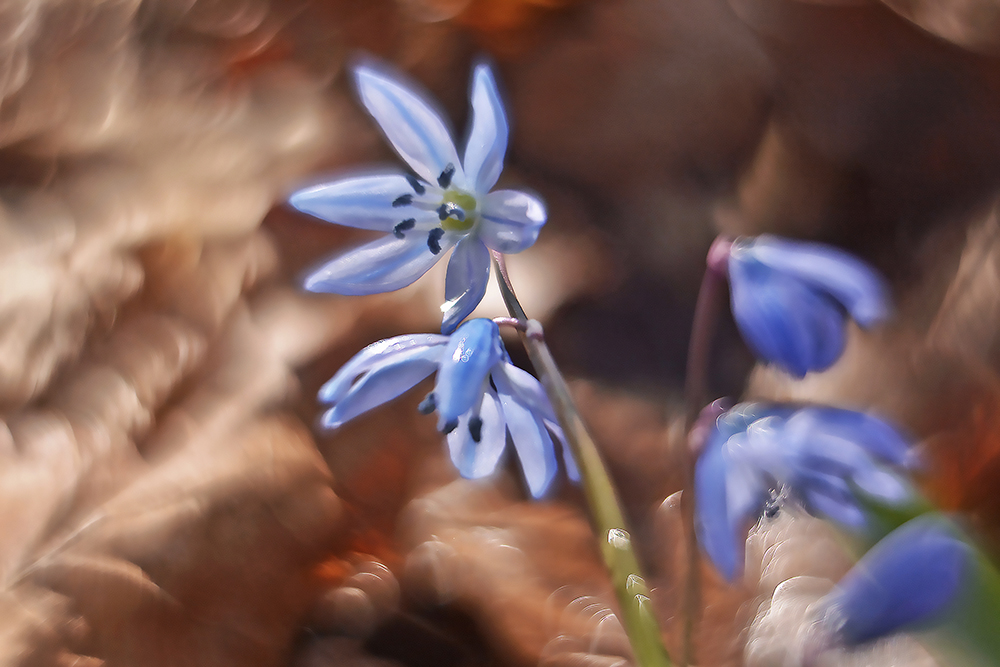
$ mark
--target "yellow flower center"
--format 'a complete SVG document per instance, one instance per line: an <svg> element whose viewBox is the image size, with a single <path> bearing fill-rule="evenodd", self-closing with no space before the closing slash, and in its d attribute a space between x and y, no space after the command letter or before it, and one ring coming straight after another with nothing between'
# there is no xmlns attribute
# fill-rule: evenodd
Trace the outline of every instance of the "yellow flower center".
<svg viewBox="0 0 1000 667"><path fill-rule="evenodd" d="M472 195L458 190L450 189L444 193L442 204L451 204L460 208L465 212L465 220L460 220L455 217L449 217L441 222L441 227L446 230L456 232L469 231L475 225L477 218L476 212L477 208L477 201Z"/></svg>

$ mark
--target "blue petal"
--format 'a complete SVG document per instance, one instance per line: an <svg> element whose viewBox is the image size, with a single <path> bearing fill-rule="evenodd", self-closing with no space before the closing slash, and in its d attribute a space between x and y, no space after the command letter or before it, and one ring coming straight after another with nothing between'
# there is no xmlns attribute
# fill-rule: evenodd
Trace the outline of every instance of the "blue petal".
<svg viewBox="0 0 1000 667"><path fill-rule="evenodd" d="M802 280L831 295L844 306L858 324L867 329L887 319L891 308L888 288L882 276L871 266L850 254L838 249L821 244L797 242L770 236L760 236L753 242L751 252L758 261L789 276Z"/></svg>
<svg viewBox="0 0 1000 667"><path fill-rule="evenodd" d="M801 377L810 371L825 370L839 358L844 346L844 319L840 306L829 297L794 279L790 279L755 261L745 252L734 249L729 262L732 308L734 317L744 339L760 358L776 364L797 377Z"/></svg>
<svg viewBox="0 0 1000 667"><path fill-rule="evenodd" d="M446 302L441 307L443 312L442 333L450 333L476 308L485 294L490 274L490 257L488 249L476 236L470 234L458 243L449 261L445 285L445 294Z"/></svg>
<svg viewBox="0 0 1000 667"><path fill-rule="evenodd" d="M423 349L444 345L448 337L435 334L407 334L379 341L368 346L354 356L328 381L322 386L318 393L318 398L321 402L334 403L342 399L350 389L357 376L368 371L375 366L388 363L410 355Z"/></svg>
<svg viewBox="0 0 1000 667"><path fill-rule="evenodd" d="M296 209L336 224L358 228L389 232L406 219L413 218L417 224L436 223L438 217L434 212L410 206L401 207L392 205L401 195L408 195L415 200L422 199L414 191L406 177L400 174L388 174L352 177L299 190L290 197L289 202Z"/></svg>
<svg viewBox="0 0 1000 667"><path fill-rule="evenodd" d="M452 461L463 477L477 479L493 473L506 444L507 434L506 427L498 397L491 387L484 394L478 415L482 422L480 440L477 444L471 436L468 425L472 410L460 416L458 427L446 436Z"/></svg>
<svg viewBox="0 0 1000 667"><path fill-rule="evenodd" d="M323 426L335 429L347 421L404 393L434 372L438 365L443 348L436 346L416 349L409 354L377 366L363 376L334 407L326 412L322 419Z"/></svg>
<svg viewBox="0 0 1000 667"><path fill-rule="evenodd" d="M546 492L556 472L557 466L553 442L543 422L532 410L532 406L522 403L503 373L496 373L493 378L502 407L504 418L520 462L523 473L532 497L539 498Z"/></svg>
<svg viewBox="0 0 1000 667"><path fill-rule="evenodd" d="M734 543L735 537L731 532L727 506L726 467L721 446L706 446L697 462L695 472L694 489L696 500L696 515L695 520L699 544L714 564L727 580L732 581L737 574L737 555Z"/></svg>
<svg viewBox="0 0 1000 667"><path fill-rule="evenodd" d="M852 410L829 407L808 407L796 412L794 423L805 432L821 432L831 437L835 436L856 443L881 460L898 466L909 467L915 463L915 455L910 445L900 432L886 421L873 415Z"/></svg>
<svg viewBox="0 0 1000 667"><path fill-rule="evenodd" d="M503 169L503 162L508 140L508 126L503 106L490 68L486 65L481 64L474 69L471 95L472 123L465 151L463 163L468 184L475 193L486 193L495 185Z"/></svg>
<svg viewBox="0 0 1000 667"><path fill-rule="evenodd" d="M430 183L436 183L439 176L450 164L456 171L454 182L464 183L464 174L450 133L441 117L426 98L415 90L415 84L404 81L403 75L397 72L389 73L387 68L377 68L371 64L357 67L354 71L361 99L399 155L407 162L414 171Z"/></svg>
<svg viewBox="0 0 1000 667"><path fill-rule="evenodd" d="M838 622L840 635L847 643L856 644L872 640L897 631L930 625L940 620L961 594L974 564L974 553L970 547L952 534L945 522L935 517L925 516L910 521L897 529L871 549L843 579L826 601Z"/></svg>
<svg viewBox="0 0 1000 667"><path fill-rule="evenodd" d="M497 190L486 195L482 201L482 211L477 233L484 243L493 250L507 254L517 253L533 245L547 217L545 206L540 200L524 192L509 190Z"/></svg>
<svg viewBox="0 0 1000 667"><path fill-rule="evenodd" d="M409 285L431 268L460 237L453 234L446 234L440 240L440 252L432 253L424 236L411 234L402 240L390 235L376 240L339 256L328 262L307 277L304 287L310 291L355 296L393 291Z"/></svg>
<svg viewBox="0 0 1000 667"><path fill-rule="evenodd" d="M489 319L473 319L464 323L451 335L443 353L435 389L436 403L440 418L439 428L457 419L472 408L482 397L487 377L492 367L502 360L505 353L503 349L497 325Z"/></svg>
<svg viewBox="0 0 1000 667"><path fill-rule="evenodd" d="M503 373L506 379L522 403L533 406L534 410L541 415L546 421L559 422L546 393L539 380L526 371L506 361L493 373Z"/></svg>

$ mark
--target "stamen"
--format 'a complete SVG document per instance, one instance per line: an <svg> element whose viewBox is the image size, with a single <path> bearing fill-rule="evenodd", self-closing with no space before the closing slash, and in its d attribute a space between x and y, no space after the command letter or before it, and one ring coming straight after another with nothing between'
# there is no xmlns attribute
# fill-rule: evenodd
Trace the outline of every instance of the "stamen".
<svg viewBox="0 0 1000 667"><path fill-rule="evenodd" d="M452 421L446 422L442 430L442 433L446 434L450 433L456 429L458 425L458 419L453 419Z"/></svg>
<svg viewBox="0 0 1000 667"><path fill-rule="evenodd" d="M436 255L441 252L441 248L440 241L444 234L444 229L437 227L439 228L434 228L429 231L427 244L432 253Z"/></svg>
<svg viewBox="0 0 1000 667"><path fill-rule="evenodd" d="M413 194L403 194L396 198L392 203L392 207L399 207L406 206L411 204L413 199Z"/></svg>
<svg viewBox="0 0 1000 667"><path fill-rule="evenodd" d="M436 410L436 395L431 391L426 397L418 406L418 410L421 414L428 415L432 413Z"/></svg>
<svg viewBox="0 0 1000 667"><path fill-rule="evenodd" d="M441 188L447 189L451 183L453 177L456 170L453 164L449 163L442 172L438 178L438 183Z"/></svg>
<svg viewBox="0 0 1000 667"><path fill-rule="evenodd" d="M425 188L422 184L418 179L411 175L406 175L406 179L417 195L421 195L425 193Z"/></svg>
<svg viewBox="0 0 1000 667"><path fill-rule="evenodd" d="M397 238L402 239L404 238L404 232L413 228L416 222L414 218L410 218L405 220L404 220L394 226L393 233Z"/></svg>
<svg viewBox="0 0 1000 667"><path fill-rule="evenodd" d="M438 207L437 212L441 221L445 221L448 217L453 216L460 221L465 221L465 211L459 206L450 202L445 202Z"/></svg>
<svg viewBox="0 0 1000 667"><path fill-rule="evenodd" d="M470 435L475 443L479 443L481 441L483 422L479 416L469 418L468 427Z"/></svg>

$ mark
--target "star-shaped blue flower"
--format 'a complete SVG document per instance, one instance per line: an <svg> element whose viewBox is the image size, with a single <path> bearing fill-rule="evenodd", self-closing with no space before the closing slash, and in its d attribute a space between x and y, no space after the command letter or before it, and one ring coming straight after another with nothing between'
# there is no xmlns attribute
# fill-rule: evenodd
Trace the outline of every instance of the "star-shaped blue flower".
<svg viewBox="0 0 1000 667"><path fill-rule="evenodd" d="M738 572L748 523L763 511L773 491L782 491L799 500L806 510L854 530L865 526L865 517L856 497L857 490L885 503L899 504L911 499L911 488L889 466L908 467L914 464L911 449L898 431L881 419L864 413L828 407L795 408L761 404L742 404L721 415L707 437L695 470L696 524L700 544L721 573L732 581Z"/></svg>
<svg viewBox="0 0 1000 667"><path fill-rule="evenodd" d="M474 68L470 95L472 120L462 160L444 120L431 103L399 74L370 63L353 69L360 98L398 154L416 174L398 173L357 176L300 190L289 201L297 209L337 224L386 232L386 236L332 259L307 278L305 285L310 291L352 295L363 295L396 290L411 284L454 247L446 277L442 332L449 333L475 308L484 296L490 272L490 249L503 253L518 253L533 244L546 220L545 204L532 195L517 190L492 190L501 173L508 140L508 123L491 70L484 64Z"/></svg>
<svg viewBox="0 0 1000 667"><path fill-rule="evenodd" d="M873 640L898 631L927 627L941 620L954 607L969 584L976 564L976 554L972 547L960 538L946 520L939 516L926 515L907 522L876 544L844 577L833 592L822 603L827 610L825 623L845 644L857 644Z"/></svg>
<svg viewBox="0 0 1000 667"><path fill-rule="evenodd" d="M845 342L845 322L848 315L864 328L870 328L887 318L890 310L888 291L884 281L875 269L846 252L821 244L790 241L771 236L761 236L756 238L738 239L732 245L728 258L728 270L733 314L743 338L760 358L776 364L794 376L801 377L811 371L828 369L842 354Z"/></svg>
<svg viewBox="0 0 1000 667"><path fill-rule="evenodd" d="M519 459L530 492L536 497L543 495L554 478L556 463L553 435L561 444L566 442L547 396L537 379L511 363L502 343L497 324L487 319L474 319L463 323L452 335L422 334L403 335L374 343L357 354L322 387L319 393L320 400L334 405L322 417L323 426L336 428L351 419L404 393L436 371L435 389L421 405L421 412L438 411L438 428L446 433L451 458L461 474L469 478L479 478L491 474L496 468L509 434ZM577 468L564 444L563 454L568 476L579 479Z"/></svg>

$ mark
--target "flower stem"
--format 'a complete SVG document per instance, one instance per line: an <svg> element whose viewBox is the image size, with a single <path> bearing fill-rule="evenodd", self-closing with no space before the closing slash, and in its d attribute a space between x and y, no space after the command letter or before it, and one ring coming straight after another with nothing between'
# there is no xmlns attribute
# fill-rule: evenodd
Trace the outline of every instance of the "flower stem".
<svg viewBox="0 0 1000 667"><path fill-rule="evenodd" d="M682 457L685 493L681 496L681 510L686 545L686 573L681 603L683 621L682 658L684 666L695 662L693 640L700 615L700 560L695 527L694 470L700 444L695 442L692 429L707 401L709 366L726 277L726 261L732 242L721 235L713 243L708 253L706 270L698 293L690 338L685 379L685 431L688 439Z"/></svg>
<svg viewBox="0 0 1000 667"><path fill-rule="evenodd" d="M637 664L641 667L670 667L672 663L663 645L658 624L653 613L649 590L641 573L615 489L595 443L587 431L570 395L569 389L545 341L539 323L528 319L513 290L502 254L491 251L497 272L497 281L510 316L525 324L522 340L563 428L566 439L581 473L582 482L597 535L599 549L607 567L620 605L622 624L629 638Z"/></svg>

